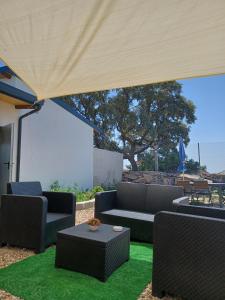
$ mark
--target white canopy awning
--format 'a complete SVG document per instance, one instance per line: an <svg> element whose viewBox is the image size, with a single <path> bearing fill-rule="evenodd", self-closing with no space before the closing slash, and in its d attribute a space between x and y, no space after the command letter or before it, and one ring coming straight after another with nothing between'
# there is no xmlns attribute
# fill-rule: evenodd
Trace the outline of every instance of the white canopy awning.
<svg viewBox="0 0 225 300"><path fill-rule="evenodd" d="M40 99L60 96L64 95L138 85L184 78L225 73L225 0L21 0L1 1L0 10L0 58L31 87Z"/></svg>

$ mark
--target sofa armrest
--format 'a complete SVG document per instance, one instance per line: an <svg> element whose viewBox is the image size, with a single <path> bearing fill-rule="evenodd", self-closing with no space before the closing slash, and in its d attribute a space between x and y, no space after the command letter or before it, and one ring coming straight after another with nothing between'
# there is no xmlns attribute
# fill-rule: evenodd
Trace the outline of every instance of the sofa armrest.
<svg viewBox="0 0 225 300"><path fill-rule="evenodd" d="M44 191L43 194L48 200L48 212L63 213L67 214L71 214L75 216L76 204L76 197L73 193L59 192L52 192Z"/></svg>
<svg viewBox="0 0 225 300"><path fill-rule="evenodd" d="M104 211L110 210L116 207L116 197L117 193L116 190L112 190L114 191L109 191L97 193L95 197L95 215L97 218L98 214Z"/></svg>
<svg viewBox="0 0 225 300"><path fill-rule="evenodd" d="M155 296L161 297L165 294L169 294L178 295L185 299L225 299L225 290L220 275L225 273L225 239L223 238L225 230L225 220L170 212L160 212L155 216L154 225L154 244L153 267L153 276L152 280L153 294ZM206 284L210 281L210 285Z"/></svg>
<svg viewBox="0 0 225 300"><path fill-rule="evenodd" d="M1 195L1 219L2 227L2 240L13 244L15 241L25 239L29 240L27 244L31 244L33 248L40 248L40 245L43 245L45 229L47 214L47 209L48 201L46 197L40 196L9 195ZM15 242L15 246L17 243Z"/></svg>

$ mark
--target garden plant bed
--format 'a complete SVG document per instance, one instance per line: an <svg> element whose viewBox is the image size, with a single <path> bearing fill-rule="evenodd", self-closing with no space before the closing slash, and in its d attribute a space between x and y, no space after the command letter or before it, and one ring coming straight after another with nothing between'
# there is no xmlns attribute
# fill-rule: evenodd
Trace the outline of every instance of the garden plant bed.
<svg viewBox="0 0 225 300"><path fill-rule="evenodd" d="M83 210L90 209L94 208L95 203L95 199L90 199L92 200L89 200L81 202L77 202L76 204L76 208L77 212L79 210Z"/></svg>

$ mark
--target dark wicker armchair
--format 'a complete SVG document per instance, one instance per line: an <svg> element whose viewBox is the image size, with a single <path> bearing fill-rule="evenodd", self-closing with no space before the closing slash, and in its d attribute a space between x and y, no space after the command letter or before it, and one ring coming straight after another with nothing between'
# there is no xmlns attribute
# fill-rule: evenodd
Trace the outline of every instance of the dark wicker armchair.
<svg viewBox="0 0 225 300"><path fill-rule="evenodd" d="M1 218L2 228L0 237L1 239L0 243L6 243L10 245L34 249L37 253L43 251L49 245L56 242L56 235L57 231L73 226L75 223L75 211L76 203L74 195L70 193L46 192L42 192L42 190L40 182L13 182L8 184L7 190L8 194L1 196Z"/></svg>
<svg viewBox="0 0 225 300"><path fill-rule="evenodd" d="M153 295L161 298L167 294L180 297L187 300L212 299L225 299L225 286L224 282L225 266L225 220L200 216L169 212L161 212L155 216L154 229L154 244L153 267L152 289Z"/></svg>

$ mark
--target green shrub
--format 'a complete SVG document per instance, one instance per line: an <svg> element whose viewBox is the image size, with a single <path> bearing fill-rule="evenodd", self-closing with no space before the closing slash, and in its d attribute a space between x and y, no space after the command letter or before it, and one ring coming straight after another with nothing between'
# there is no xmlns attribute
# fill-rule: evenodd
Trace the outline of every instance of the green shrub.
<svg viewBox="0 0 225 300"><path fill-rule="evenodd" d="M73 187L69 187L61 186L58 181L54 181L50 186L50 191L59 192L69 192L74 194L75 195L76 195L77 202L81 202L93 199L95 196L97 192L101 192L105 190L100 186L96 186L89 190L86 190L84 191L80 189L79 188L75 183Z"/></svg>

